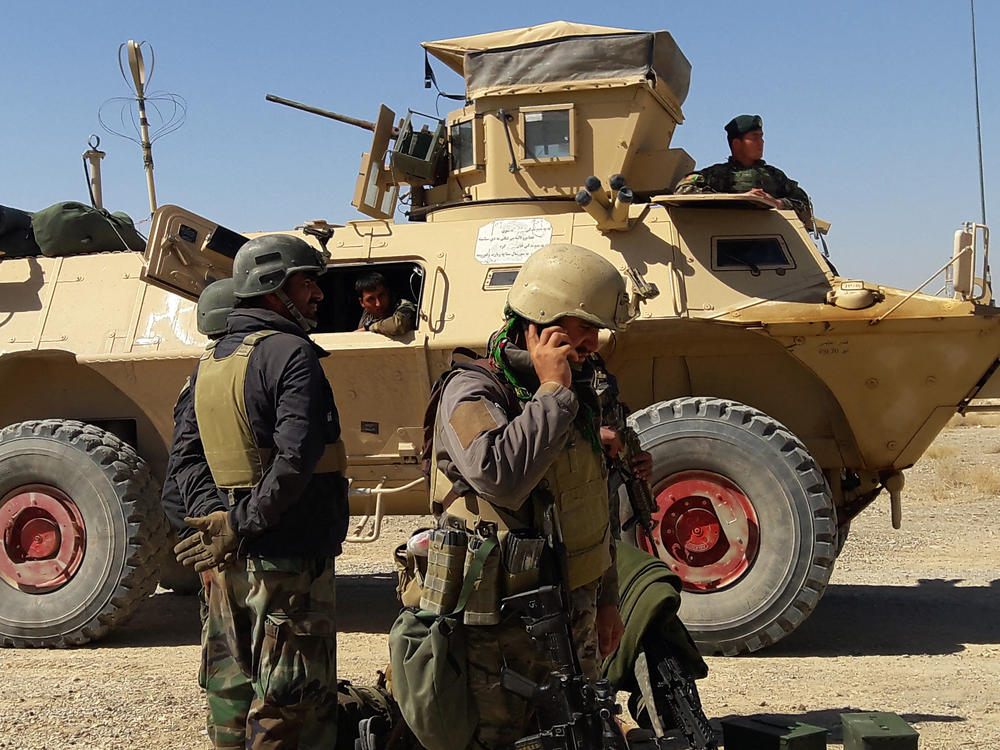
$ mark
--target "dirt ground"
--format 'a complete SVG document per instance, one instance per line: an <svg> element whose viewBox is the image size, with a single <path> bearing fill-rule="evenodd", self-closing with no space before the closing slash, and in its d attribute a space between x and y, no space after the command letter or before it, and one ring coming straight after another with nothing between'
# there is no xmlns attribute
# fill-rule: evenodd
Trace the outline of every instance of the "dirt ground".
<svg viewBox="0 0 1000 750"><path fill-rule="evenodd" d="M709 657L711 674L699 683L704 707L717 729L721 717L755 714L777 715L830 728L830 747L841 747L840 712L889 711L900 714L918 730L923 750L1000 749L1000 429L995 418L972 418L945 431L917 466L907 472L902 531L891 529L886 497L856 519L825 596L806 624L776 646L745 658ZM209 748L203 722L205 703L194 681L199 658L197 598L160 592L149 598L131 621L97 644L72 650L0 650L0 748ZM419 519L391 518L379 543L351 546L338 562L340 676L367 684L387 659L385 634L396 613L391 549Z"/></svg>

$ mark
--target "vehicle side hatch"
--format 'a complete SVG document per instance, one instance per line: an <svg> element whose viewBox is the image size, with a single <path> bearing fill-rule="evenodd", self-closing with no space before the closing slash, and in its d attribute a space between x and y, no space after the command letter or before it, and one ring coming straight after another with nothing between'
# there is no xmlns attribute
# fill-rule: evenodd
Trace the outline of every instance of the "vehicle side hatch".
<svg viewBox="0 0 1000 750"><path fill-rule="evenodd" d="M162 205L154 213L144 258L145 266L141 274L142 280L192 301L196 300L205 286L218 279L232 276L233 259L237 251L249 238L175 205Z"/></svg>

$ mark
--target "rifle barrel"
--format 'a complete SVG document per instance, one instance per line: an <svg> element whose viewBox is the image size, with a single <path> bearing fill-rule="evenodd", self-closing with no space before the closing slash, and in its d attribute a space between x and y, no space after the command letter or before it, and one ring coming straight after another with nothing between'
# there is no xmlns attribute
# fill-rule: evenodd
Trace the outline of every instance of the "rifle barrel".
<svg viewBox="0 0 1000 750"><path fill-rule="evenodd" d="M266 94L266 100L294 108L331 119L374 132L376 127L375 123L334 112L325 110L281 97L271 94Z"/></svg>

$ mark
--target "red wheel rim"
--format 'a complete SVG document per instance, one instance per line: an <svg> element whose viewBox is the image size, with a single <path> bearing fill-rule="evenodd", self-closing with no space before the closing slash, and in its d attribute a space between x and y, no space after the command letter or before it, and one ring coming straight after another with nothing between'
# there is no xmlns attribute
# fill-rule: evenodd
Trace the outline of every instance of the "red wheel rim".
<svg viewBox="0 0 1000 750"><path fill-rule="evenodd" d="M3 534L0 549L0 578L10 585L28 593L48 593L66 584L78 570L84 555L86 536L82 514L69 496L54 487L43 485L29 485L15 489L0 500L0 530Z"/></svg>
<svg viewBox="0 0 1000 750"><path fill-rule="evenodd" d="M741 489L723 476L707 471L694 470L674 474L662 480L654 487L657 509L653 515L656 525L651 534L639 531L640 547L666 562L683 581L685 590L702 592L715 590L731 585L741 578L753 564L759 545L759 522L752 503Z"/></svg>

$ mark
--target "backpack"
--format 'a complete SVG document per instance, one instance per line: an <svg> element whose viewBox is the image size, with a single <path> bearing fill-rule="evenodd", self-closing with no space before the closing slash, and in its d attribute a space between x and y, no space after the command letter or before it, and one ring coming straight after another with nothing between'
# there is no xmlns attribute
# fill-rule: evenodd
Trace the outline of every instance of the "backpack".
<svg viewBox="0 0 1000 750"><path fill-rule="evenodd" d="M55 257L103 251L121 251L126 250L141 252L145 250L145 241L138 233L130 217L122 212L110 213L102 209L97 209L78 202L68 201L58 203L34 213L31 220L35 240L44 256Z"/></svg>

